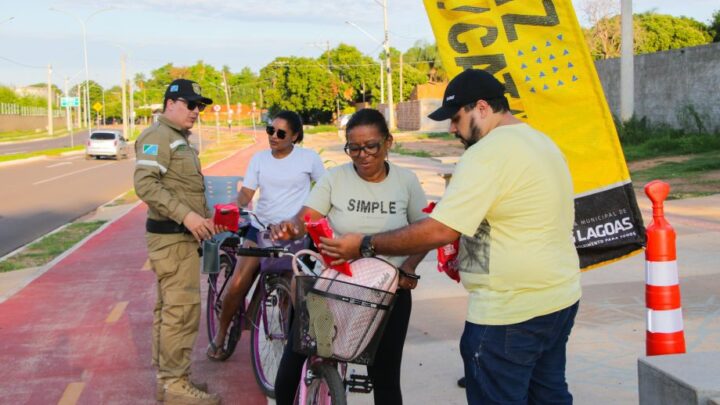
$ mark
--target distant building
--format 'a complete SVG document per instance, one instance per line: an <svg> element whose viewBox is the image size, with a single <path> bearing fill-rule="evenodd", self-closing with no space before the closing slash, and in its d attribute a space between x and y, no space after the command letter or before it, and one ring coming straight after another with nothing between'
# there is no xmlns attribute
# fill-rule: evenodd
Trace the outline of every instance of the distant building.
<svg viewBox="0 0 720 405"><path fill-rule="evenodd" d="M43 98L47 98L47 87L33 86L27 86L23 87L18 87L14 88L14 91L17 95L22 97L27 96L39 97Z"/></svg>

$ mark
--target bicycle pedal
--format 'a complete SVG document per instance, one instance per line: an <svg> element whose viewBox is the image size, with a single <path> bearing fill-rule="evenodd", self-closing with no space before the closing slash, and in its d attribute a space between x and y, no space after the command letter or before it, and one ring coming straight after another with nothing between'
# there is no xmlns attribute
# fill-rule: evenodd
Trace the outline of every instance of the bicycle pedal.
<svg viewBox="0 0 720 405"><path fill-rule="evenodd" d="M372 392L373 388L373 384L371 379L366 375L352 374L345 381L346 386L349 391L355 393L364 393L366 394Z"/></svg>

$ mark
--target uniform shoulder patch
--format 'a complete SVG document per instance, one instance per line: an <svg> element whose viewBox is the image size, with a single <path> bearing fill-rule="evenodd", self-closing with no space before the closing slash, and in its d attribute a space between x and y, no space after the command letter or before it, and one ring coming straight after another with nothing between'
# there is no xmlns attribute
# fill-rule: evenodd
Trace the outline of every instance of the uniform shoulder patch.
<svg viewBox="0 0 720 405"><path fill-rule="evenodd" d="M143 144L143 154L157 156L158 154L158 145L156 144Z"/></svg>

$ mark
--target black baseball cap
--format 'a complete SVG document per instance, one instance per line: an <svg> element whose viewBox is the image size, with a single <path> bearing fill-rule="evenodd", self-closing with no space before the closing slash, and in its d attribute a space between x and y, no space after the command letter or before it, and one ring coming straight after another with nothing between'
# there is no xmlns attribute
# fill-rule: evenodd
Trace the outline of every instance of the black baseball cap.
<svg viewBox="0 0 720 405"><path fill-rule="evenodd" d="M441 121L452 118L457 112L461 108L478 100L487 100L500 98L504 97L505 89L504 85L497 80L493 75L483 70L475 69L466 69L451 80L446 89L443 98L442 106L427 116L434 121Z"/></svg>
<svg viewBox="0 0 720 405"><path fill-rule="evenodd" d="M179 98L182 98L188 101L196 101L208 105L213 103L212 99L201 96L201 88L199 84L193 81L185 79L176 79L167 88L164 96L165 100L171 99L175 100Z"/></svg>

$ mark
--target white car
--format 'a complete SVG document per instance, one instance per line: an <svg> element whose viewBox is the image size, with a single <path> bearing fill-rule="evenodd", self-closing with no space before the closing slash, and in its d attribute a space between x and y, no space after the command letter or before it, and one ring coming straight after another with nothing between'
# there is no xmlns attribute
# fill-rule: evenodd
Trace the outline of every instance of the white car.
<svg viewBox="0 0 720 405"><path fill-rule="evenodd" d="M85 158L89 160L98 157L110 157L116 159L128 158L130 145L129 146L121 131L117 130L96 130L91 133L86 145Z"/></svg>

